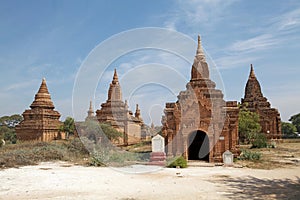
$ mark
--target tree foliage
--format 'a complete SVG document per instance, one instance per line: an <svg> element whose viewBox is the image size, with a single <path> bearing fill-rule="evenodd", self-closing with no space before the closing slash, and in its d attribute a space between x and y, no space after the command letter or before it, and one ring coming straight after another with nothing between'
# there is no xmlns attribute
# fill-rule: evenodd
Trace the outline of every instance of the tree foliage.
<svg viewBox="0 0 300 200"><path fill-rule="evenodd" d="M261 127L259 123L259 115L256 113L250 111L245 108L242 108L239 113L239 137L241 142L244 142L249 143L254 136L261 131Z"/></svg>
<svg viewBox="0 0 300 200"><path fill-rule="evenodd" d="M111 126L107 124L103 124L105 123L101 124L100 125L100 126L105 135L107 136L109 140L114 141L121 139L119 138L122 137L123 134L115 129Z"/></svg>
<svg viewBox="0 0 300 200"><path fill-rule="evenodd" d="M291 116L289 120L296 128L298 133L300 133L300 113L297 114L292 116Z"/></svg>
<svg viewBox="0 0 300 200"><path fill-rule="evenodd" d="M291 123L287 122L281 122L281 124L282 132L283 136L288 137L292 137L297 135L295 133L297 130L296 126Z"/></svg>
<svg viewBox="0 0 300 200"><path fill-rule="evenodd" d="M63 125L61 125L60 130L61 131L65 132L67 137L68 139L69 137L69 135L73 135L75 130L75 123L73 118L71 117L67 117L63 123Z"/></svg>
<svg viewBox="0 0 300 200"><path fill-rule="evenodd" d="M23 117L22 116L18 114L13 114L15 115L8 116L4 116L0 118L0 126L6 126L11 128L15 128L15 126L19 124L23 119Z"/></svg>
<svg viewBox="0 0 300 200"><path fill-rule="evenodd" d="M17 140L16 135L15 128L23 119L24 118L20 115L16 114L9 116L4 116L0 118L0 137L1 141L3 138L6 142L15 144Z"/></svg>
<svg viewBox="0 0 300 200"><path fill-rule="evenodd" d="M92 140L96 142L100 139L98 138L103 138L100 140L104 141L109 142L105 140L104 136L111 141L118 141L123 135L123 134L112 127L111 125L102 123L101 125L98 121L92 120L86 120L86 121L78 126L82 127L80 129L81 136L85 136L86 137L90 140Z"/></svg>

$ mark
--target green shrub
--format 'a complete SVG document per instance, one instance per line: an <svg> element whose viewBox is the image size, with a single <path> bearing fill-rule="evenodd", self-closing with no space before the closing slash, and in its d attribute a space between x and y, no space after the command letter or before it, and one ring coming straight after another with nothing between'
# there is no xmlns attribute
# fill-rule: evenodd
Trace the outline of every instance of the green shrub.
<svg viewBox="0 0 300 200"><path fill-rule="evenodd" d="M241 154L240 155L239 159L242 160L260 160L261 158L261 156L262 154L258 152L254 152L247 150L243 149Z"/></svg>
<svg viewBox="0 0 300 200"><path fill-rule="evenodd" d="M259 134L255 134L251 143L252 143L252 147L250 148L266 148L268 146L267 141L267 139L265 135L261 133L257 133Z"/></svg>
<svg viewBox="0 0 300 200"><path fill-rule="evenodd" d="M177 158L175 158L175 160L171 162L168 166L168 167L173 168L179 167L181 168L185 168L187 167L187 163L186 159L182 156L181 156Z"/></svg>

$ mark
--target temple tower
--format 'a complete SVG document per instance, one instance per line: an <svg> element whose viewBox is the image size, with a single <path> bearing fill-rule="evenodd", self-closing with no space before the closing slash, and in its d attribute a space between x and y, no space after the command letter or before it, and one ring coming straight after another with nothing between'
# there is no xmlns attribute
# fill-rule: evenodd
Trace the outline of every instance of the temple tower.
<svg viewBox="0 0 300 200"><path fill-rule="evenodd" d="M23 112L23 116L24 120L16 127L16 132L18 140L33 140L46 141L50 141L54 139L59 139L63 137L59 132L59 128L61 124L59 120L60 116L59 112L54 110L54 105L51 99L50 93L49 93L45 78L44 78L32 104L30 106L31 109L26 110Z"/></svg>
<svg viewBox="0 0 300 200"><path fill-rule="evenodd" d="M256 77L254 70L253 65L251 64L249 77L246 84L244 98L241 99L242 106L247 108L250 112L255 112L259 115L260 119L260 124L262 128L262 133L264 133L268 139L279 139L282 137L281 128L281 121L280 114L277 109L273 108L271 108L271 104L269 103L267 98L263 96L263 93L262 93L260 84Z"/></svg>
<svg viewBox="0 0 300 200"><path fill-rule="evenodd" d="M187 83L186 90L179 93L177 102L173 103L166 103L166 107L164 111L165 115L162 120L163 127L162 131L167 145L166 150L169 157L182 155L189 160L204 160L210 162L222 162L222 155L226 150L230 150L236 156L238 153L238 109L236 101L225 102L223 99L223 94L221 90L216 89L216 84L209 78L209 69L202 46L200 36L198 36L198 45L193 65L192 65L190 82Z"/></svg>
<svg viewBox="0 0 300 200"><path fill-rule="evenodd" d="M96 111L96 117L100 123L105 123L109 124L114 128L124 134L122 142L119 143L119 145L124 145L136 143L141 140L143 121L140 115L140 111L137 104L135 115L133 117L133 112L129 110L127 102L122 100L122 92L120 84L118 78L118 74L115 68L112 81L109 86L108 93L108 97L105 103L101 103L101 108Z"/></svg>

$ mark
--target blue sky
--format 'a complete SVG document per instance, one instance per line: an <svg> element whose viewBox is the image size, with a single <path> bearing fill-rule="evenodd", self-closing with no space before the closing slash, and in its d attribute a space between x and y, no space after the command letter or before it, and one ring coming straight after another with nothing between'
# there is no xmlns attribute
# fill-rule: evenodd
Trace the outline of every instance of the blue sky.
<svg viewBox="0 0 300 200"><path fill-rule="evenodd" d="M131 29L147 27L160 27L178 31L189 36L196 41L197 35L201 34L202 42L207 54L216 65L224 84L216 86L222 89L226 100L235 100L240 101L244 94L244 88L248 77L250 63L254 65L257 77L261 84L263 92L273 106L279 109L283 120L287 121L290 116L300 112L300 86L299 82L300 66L300 2L296 0L245 1L239 0L189 0L141 1L137 0L115 1L48 1L30 1L0 0L0 99L1 105L0 116L23 112L31 104L43 77L46 77L49 89L56 108L62 115L62 120L67 116L72 116L72 98L74 83L81 65L92 50L100 43L114 35ZM139 52L133 53L117 60L108 68L104 77L100 81L93 98L95 109L100 108L100 103L106 100L108 85L112 78L113 68L117 67L123 90L131 86L125 76L122 82L122 76L137 66L147 67L147 63L158 63L157 67L163 70L165 65L180 65L187 70L181 72L184 78L180 82L178 91L183 90L185 86L185 80L189 80L190 66L188 62L179 60L171 55L166 55L144 50ZM136 90L135 96L130 103L130 108L134 111L134 104L139 102L145 122L153 121L158 125L164 101L176 101L177 89L166 96L168 89L154 84ZM162 73L167 80L173 77ZM82 106L86 105L87 111L89 102L83 102ZM151 41L151 35L144 37ZM142 75L134 78L143 79Z"/></svg>

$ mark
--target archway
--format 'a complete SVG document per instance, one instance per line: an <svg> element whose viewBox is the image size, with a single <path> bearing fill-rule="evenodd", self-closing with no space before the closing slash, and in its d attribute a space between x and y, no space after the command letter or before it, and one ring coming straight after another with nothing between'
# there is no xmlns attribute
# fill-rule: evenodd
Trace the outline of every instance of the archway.
<svg viewBox="0 0 300 200"><path fill-rule="evenodd" d="M198 130L191 133L188 138L188 146L189 144L188 151L188 159L191 160L203 160L209 162L209 139L206 133L202 131Z"/></svg>

